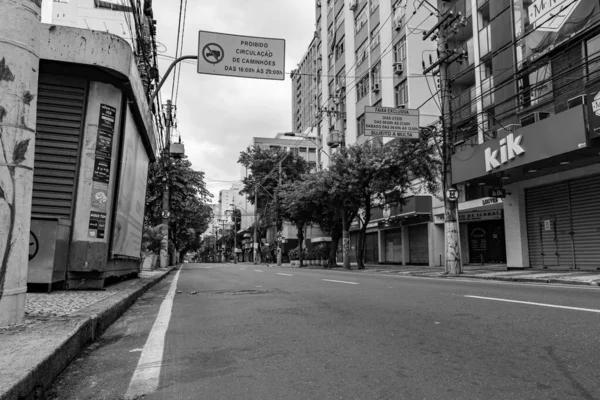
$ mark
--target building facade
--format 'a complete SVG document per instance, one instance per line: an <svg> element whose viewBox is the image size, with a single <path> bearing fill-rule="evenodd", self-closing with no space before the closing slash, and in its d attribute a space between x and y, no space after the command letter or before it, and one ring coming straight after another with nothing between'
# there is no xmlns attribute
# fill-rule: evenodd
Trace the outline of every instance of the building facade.
<svg viewBox="0 0 600 400"><path fill-rule="evenodd" d="M597 98L600 91L600 2L596 0L584 1L559 0L551 2L518 0L470 1L461 0L450 2L439 1L438 6L443 13L459 11L468 17L467 29L449 39L449 48L468 48L469 63L451 66L452 102L450 137L456 145L452 161L453 181L460 190L466 228L461 234L465 259L472 261L505 261L509 267L596 269L600 260L600 240L597 235L598 217L594 204L600 192L598 108Z"/></svg>

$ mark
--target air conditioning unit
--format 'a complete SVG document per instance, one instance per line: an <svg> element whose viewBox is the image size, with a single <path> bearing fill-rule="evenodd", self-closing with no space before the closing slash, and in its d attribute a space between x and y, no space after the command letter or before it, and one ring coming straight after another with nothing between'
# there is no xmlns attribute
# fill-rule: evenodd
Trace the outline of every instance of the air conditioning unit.
<svg viewBox="0 0 600 400"><path fill-rule="evenodd" d="M334 130L327 137L327 145L331 148L335 148L339 146L341 144L342 140L342 136L340 131Z"/></svg>
<svg viewBox="0 0 600 400"><path fill-rule="evenodd" d="M378 83L374 83L372 86L372 92L377 93L380 91L380 84Z"/></svg>
<svg viewBox="0 0 600 400"><path fill-rule="evenodd" d="M586 104L586 95L581 95L567 100L568 109L569 109L582 105Z"/></svg>
<svg viewBox="0 0 600 400"><path fill-rule="evenodd" d="M395 62L393 65L393 70L394 74L399 75L401 75L404 71L402 62Z"/></svg>
<svg viewBox="0 0 600 400"><path fill-rule="evenodd" d="M499 135L502 134L507 134L511 132L515 132L516 131L522 127L520 124L508 124L510 125L506 125L498 129L497 132Z"/></svg>
<svg viewBox="0 0 600 400"><path fill-rule="evenodd" d="M547 112L535 112L525 116L520 119L522 128L523 127L533 124L549 117L550 117L551 114Z"/></svg>
<svg viewBox="0 0 600 400"><path fill-rule="evenodd" d="M402 104L400 104L396 107L399 108L404 108L402 109L406 108L406 104L404 103Z"/></svg>
<svg viewBox="0 0 600 400"><path fill-rule="evenodd" d="M349 5L349 9L353 11L356 10L358 1L356 0L350 0Z"/></svg>
<svg viewBox="0 0 600 400"><path fill-rule="evenodd" d="M393 24L396 31L398 31L402 29L402 23L401 19L397 20L394 20Z"/></svg>

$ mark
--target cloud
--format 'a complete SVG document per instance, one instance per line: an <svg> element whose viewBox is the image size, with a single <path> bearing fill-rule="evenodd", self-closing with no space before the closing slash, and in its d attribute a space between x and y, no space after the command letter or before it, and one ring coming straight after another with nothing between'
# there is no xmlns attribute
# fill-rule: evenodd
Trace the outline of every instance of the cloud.
<svg viewBox="0 0 600 400"><path fill-rule="evenodd" d="M246 149L253 137L272 137L278 132L290 131L292 127L291 114L291 82L288 74L284 81L272 81L197 74L194 62L181 63L180 83L177 99L177 129L186 148L186 153L195 169L204 171L211 180L209 188L218 199L218 191L230 187L232 182L241 178L241 169L237 161L240 152ZM262 37L282 38L286 40L286 73L294 69L305 53L312 38L315 22L315 2L305 0L296 2L276 0L220 0L216 2L199 2L188 0L183 55L197 55L198 30L202 30ZM158 41L168 48L164 55L175 56L178 23L179 1L154 2L154 12L157 19ZM172 80L168 79L161 92L163 102L171 98ZM163 58L159 64L161 74L165 72L171 61Z"/></svg>

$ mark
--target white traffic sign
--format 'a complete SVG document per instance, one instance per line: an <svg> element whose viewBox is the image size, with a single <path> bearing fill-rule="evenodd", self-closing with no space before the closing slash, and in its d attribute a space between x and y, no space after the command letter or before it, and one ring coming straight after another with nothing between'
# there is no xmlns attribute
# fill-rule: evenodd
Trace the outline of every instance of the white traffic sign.
<svg viewBox="0 0 600 400"><path fill-rule="evenodd" d="M397 137L407 139L418 139L420 130L419 127L419 110L411 110L402 108L384 107L377 107L365 106L365 136L374 136Z"/></svg>
<svg viewBox="0 0 600 400"><path fill-rule="evenodd" d="M458 200L459 193L457 189L453 188L451 188L446 191L446 196L449 201L453 201L453 202Z"/></svg>
<svg viewBox="0 0 600 400"><path fill-rule="evenodd" d="M253 37L204 31L199 31L198 51L199 51L197 73L260 79L279 80L285 80L285 39L280 39Z"/></svg>

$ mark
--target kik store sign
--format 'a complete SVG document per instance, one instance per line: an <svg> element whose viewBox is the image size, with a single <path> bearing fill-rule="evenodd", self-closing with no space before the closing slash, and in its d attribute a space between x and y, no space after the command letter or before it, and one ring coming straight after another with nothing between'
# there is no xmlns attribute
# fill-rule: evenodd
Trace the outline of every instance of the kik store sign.
<svg viewBox="0 0 600 400"><path fill-rule="evenodd" d="M486 172L489 172L496 168L498 168L503 164L505 164L514 159L518 156L525 153L525 149L520 145L523 138L522 134L515 137L513 133L506 135L506 138L501 139L499 143L499 148L495 149L490 147L485 149L485 164Z"/></svg>

